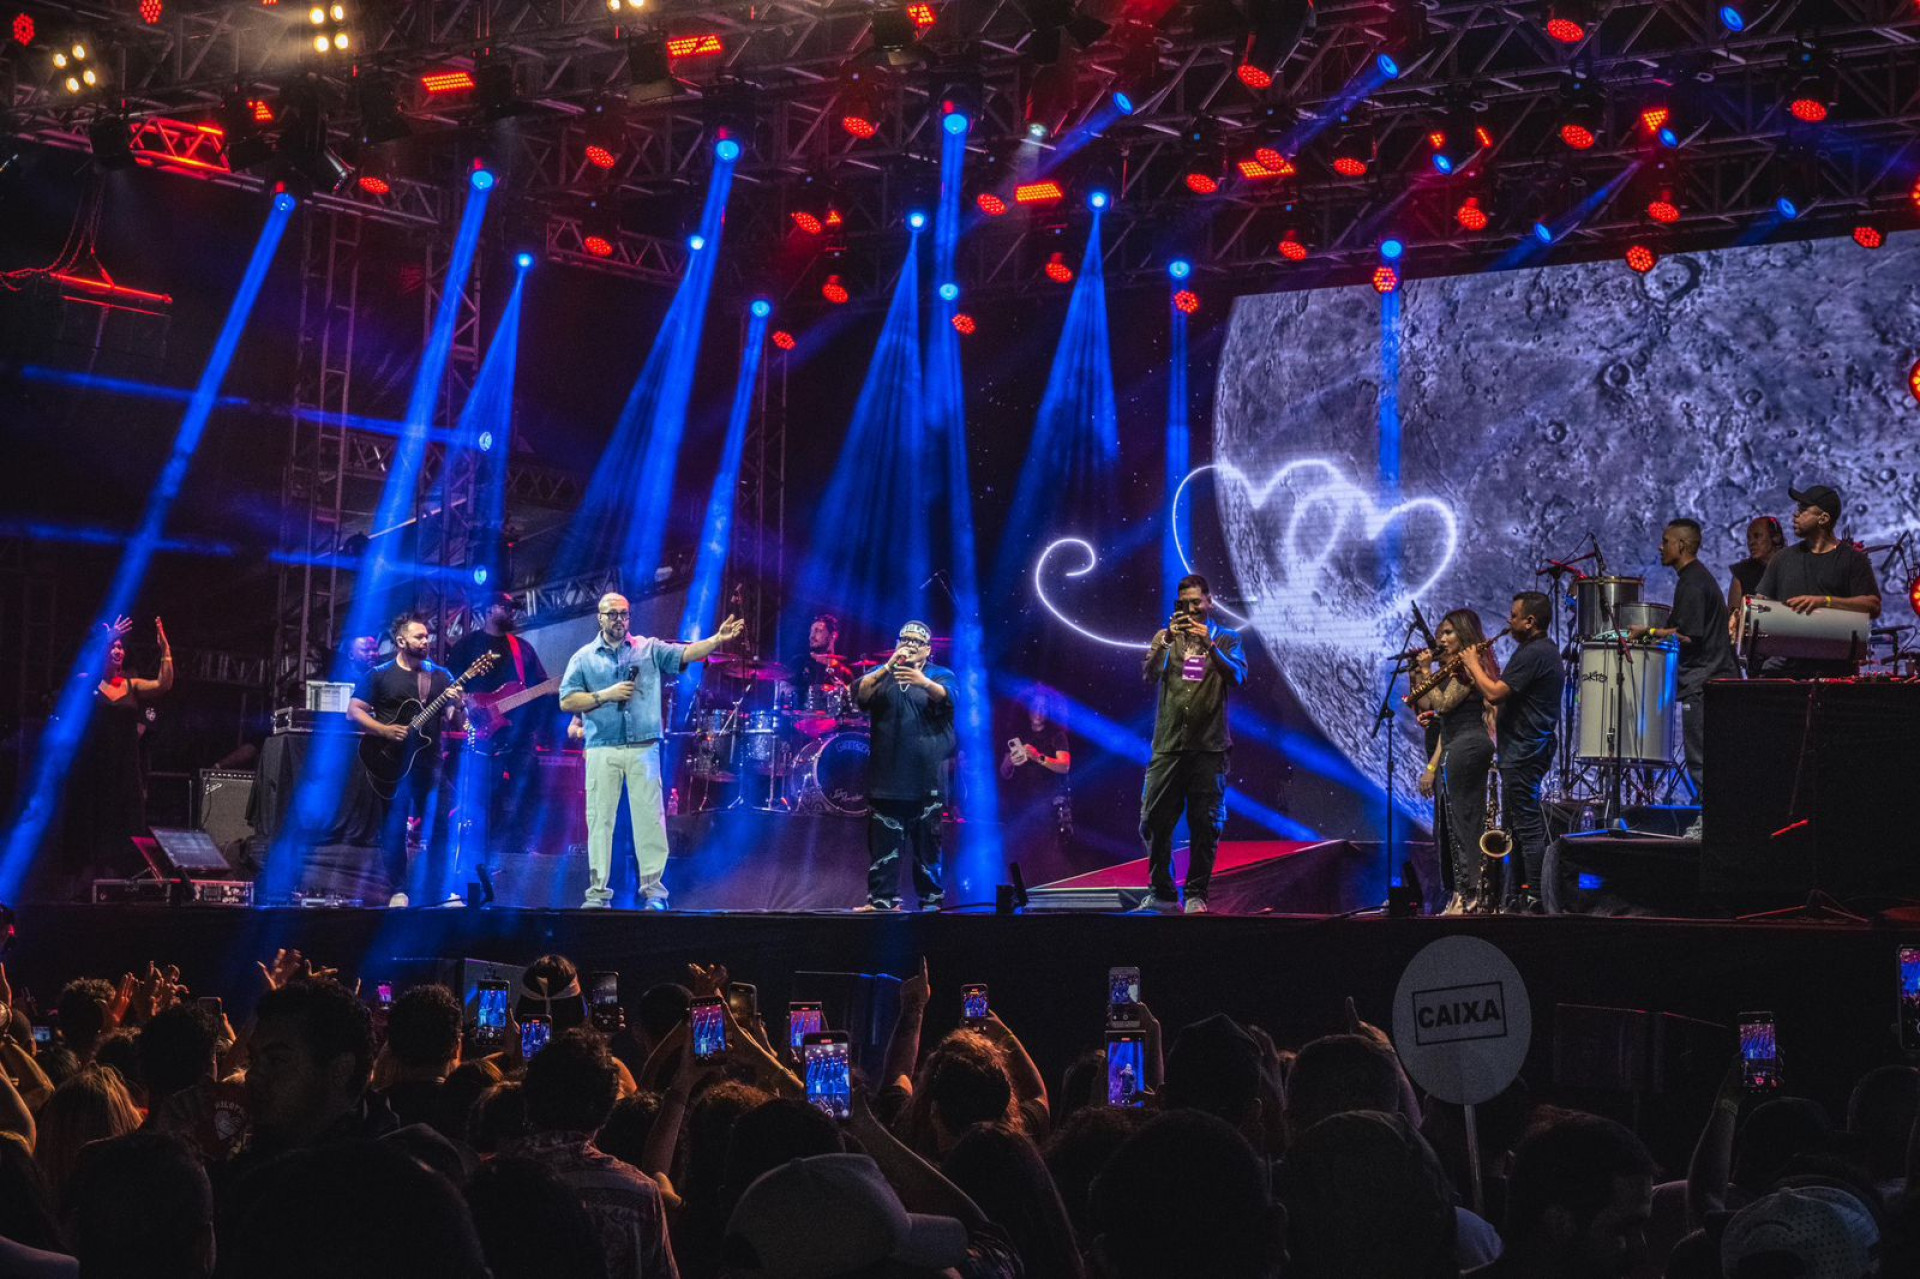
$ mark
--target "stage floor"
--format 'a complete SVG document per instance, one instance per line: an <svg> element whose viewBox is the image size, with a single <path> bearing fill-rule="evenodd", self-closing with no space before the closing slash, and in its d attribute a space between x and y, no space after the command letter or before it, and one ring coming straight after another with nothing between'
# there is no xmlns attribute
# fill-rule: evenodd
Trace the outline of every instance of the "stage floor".
<svg viewBox="0 0 1920 1279"><path fill-rule="evenodd" d="M1341 1029L1342 1000L1351 994L1364 1016L1383 1025L1403 965L1426 943L1458 932L1483 937L1505 950L1528 981L1536 1030L1527 1074L1543 1088L1552 1081L1556 1005L1596 1005L1671 1013L1728 1027L1743 1009L1775 1012L1793 1089L1837 1105L1862 1069L1899 1059L1894 1042L1896 945L1920 943L1920 927L1553 917L1437 918L1169 917L1107 915L896 915L500 910L317 910L142 906L28 905L20 911L18 941L7 963L14 983L49 1003L61 983L77 975L115 976L155 960L178 964L195 993L219 994L243 1012L260 988L255 961L287 945L367 982L416 980L437 961L466 957L520 965L549 950L568 954L584 969L618 969L628 1000L656 981L684 981L686 963L722 961L739 979L755 982L771 1021L786 1004L796 971L908 975L926 955L935 987L929 1034L940 1034L958 1019L960 983L986 982L995 1008L1027 1043L1052 1080L1077 1053L1102 1042L1106 968L1134 964L1142 969L1145 1000L1170 1030L1217 1010L1263 1026L1285 1045ZM1720 1046L1683 1063L1692 1087L1708 1097L1734 1051L1730 1031Z"/></svg>

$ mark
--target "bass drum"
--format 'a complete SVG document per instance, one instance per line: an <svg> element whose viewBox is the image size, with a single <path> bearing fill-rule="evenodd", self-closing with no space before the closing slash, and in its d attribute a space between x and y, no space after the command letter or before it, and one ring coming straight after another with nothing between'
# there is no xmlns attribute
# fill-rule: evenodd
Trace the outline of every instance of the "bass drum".
<svg viewBox="0 0 1920 1279"><path fill-rule="evenodd" d="M860 817L868 815L867 775L871 741L867 732L843 730L808 742L794 754L791 770L795 793L800 811Z"/></svg>

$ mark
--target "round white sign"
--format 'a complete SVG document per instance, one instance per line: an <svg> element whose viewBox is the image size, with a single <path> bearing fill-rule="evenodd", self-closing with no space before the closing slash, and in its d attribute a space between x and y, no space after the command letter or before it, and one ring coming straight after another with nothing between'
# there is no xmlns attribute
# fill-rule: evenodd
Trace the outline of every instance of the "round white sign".
<svg viewBox="0 0 1920 1279"><path fill-rule="evenodd" d="M1477 937L1458 935L1436 940L1417 953L1401 976L1393 1005L1391 1035L1404 1067L1415 1083L1432 1096L1455 1104L1478 1104L1499 1095L1517 1075L1528 1053L1532 1028L1529 998L1519 971L1500 949Z"/></svg>

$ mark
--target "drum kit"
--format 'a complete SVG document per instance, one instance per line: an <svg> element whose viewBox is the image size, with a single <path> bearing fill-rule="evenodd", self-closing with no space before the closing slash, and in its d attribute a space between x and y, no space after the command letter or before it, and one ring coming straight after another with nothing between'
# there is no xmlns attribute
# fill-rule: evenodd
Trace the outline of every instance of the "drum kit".
<svg viewBox="0 0 1920 1279"><path fill-rule="evenodd" d="M870 751L869 717L855 704L854 683L893 656L889 649L850 661L835 654L824 661L818 679L796 684L793 672L780 663L723 652L708 658L709 678L683 729L666 734L685 742L685 765L694 811L734 808L861 817L868 815L867 768ZM947 641L935 639L936 652Z"/></svg>

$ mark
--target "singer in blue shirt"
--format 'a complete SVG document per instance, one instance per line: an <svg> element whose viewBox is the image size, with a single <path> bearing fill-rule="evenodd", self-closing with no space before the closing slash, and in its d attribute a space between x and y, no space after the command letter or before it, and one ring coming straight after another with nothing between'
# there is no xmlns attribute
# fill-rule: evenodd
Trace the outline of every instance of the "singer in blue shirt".
<svg viewBox="0 0 1920 1279"><path fill-rule="evenodd" d="M609 592L598 603L599 636L572 654L560 684L560 708L583 717L585 730L585 790L590 881L583 907L598 910L609 906L613 832L623 784L628 798L644 909L666 910L668 893L663 881L668 851L662 796L660 760L662 678L677 676L688 662L700 661L742 633L745 622L730 614L710 638L685 644L629 635L630 607L627 598Z"/></svg>

